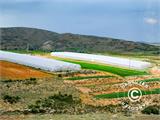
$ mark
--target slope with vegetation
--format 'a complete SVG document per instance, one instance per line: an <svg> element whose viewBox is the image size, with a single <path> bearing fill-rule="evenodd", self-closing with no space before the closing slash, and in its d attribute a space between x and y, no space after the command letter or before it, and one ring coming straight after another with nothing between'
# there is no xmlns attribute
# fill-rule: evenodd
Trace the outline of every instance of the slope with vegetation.
<svg viewBox="0 0 160 120"><path fill-rule="evenodd" d="M123 40L104 37L91 36L87 35L81 35L68 33L62 34L57 33L45 30L38 29L32 28L18 27L15 27L11 28L0 28L1 34L1 49L6 50L27 50L48 51L70 51L75 52L96 53L134 53L139 54L143 53L148 54L159 54L160 48L160 47L143 43L137 42L127 41Z"/></svg>

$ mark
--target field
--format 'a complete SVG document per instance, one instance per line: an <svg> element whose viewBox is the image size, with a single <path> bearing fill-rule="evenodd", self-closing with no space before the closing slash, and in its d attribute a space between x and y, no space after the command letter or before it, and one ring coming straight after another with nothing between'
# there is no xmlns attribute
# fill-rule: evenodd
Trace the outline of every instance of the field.
<svg viewBox="0 0 160 120"><path fill-rule="evenodd" d="M47 53L39 54L34 53L33 55L55 59L56 59L81 65L82 70L76 71L54 72L47 73L46 71L35 69L28 67L9 62L4 61L0 61L1 69L1 78L3 78L3 82L0 81L1 94L0 101L0 115L0 119L4 119L8 120L13 119L25 119L27 120L42 119L46 120L51 119L63 119L68 117L71 119L79 119L81 116L81 119L91 119L95 118L105 120L106 117L114 120L119 119L135 119L132 117L128 117L124 116L128 110L122 108L121 102L128 102L128 105L134 105L128 101L127 92L130 88L135 87L140 88L143 94L140 102L135 104L140 105L145 104L146 106L155 105L159 105L160 101L158 98L160 97L160 74L156 72L152 73L149 69L143 71L123 68L108 65L100 64L93 62L81 61L69 59L59 58L51 56ZM125 84L131 82L135 82L139 84L144 83L148 85L148 88L138 85L133 84L132 86L125 86ZM135 117L138 119L146 120L151 117L141 116L141 110L137 111L140 115ZM10 96L8 97L16 103L10 103L5 99L5 96ZM71 100L66 99L67 97L73 97L76 102L70 103ZM38 78L34 82L30 80L31 76L33 78ZM53 102L53 98L58 95L58 99ZM157 116L152 116L153 120L157 120ZM155 62L153 67L157 66L157 62L155 58ZM15 102L14 98L20 98ZM34 115L30 113L35 112ZM133 113L133 116L137 115Z"/></svg>
<svg viewBox="0 0 160 120"><path fill-rule="evenodd" d="M131 69L121 68L114 66L106 65L94 62L90 62L79 60L64 58L54 57L54 59L56 59L81 65L83 69L88 69L101 71L109 73L113 74L112 75L104 76L99 75L95 76L90 76L82 77L76 76L78 77L72 76L71 78L67 78L64 82L69 83L74 85L85 95L82 95L83 101L85 104L96 105L101 105L118 104L128 97L128 90L133 87L139 87L141 90L142 94L144 97L143 102L146 98L146 96L156 96L153 94L160 94L160 74L156 72L153 72L156 74L152 74L149 69L144 71L136 70ZM140 85L134 85L130 87L126 86L125 88L120 87L122 86L126 83L131 82L135 82ZM150 59L146 61L153 60L155 61L150 61L151 63L156 64L157 64L157 60L158 58L154 60L152 55L151 59ZM140 86L141 83L145 83L150 87L146 89L147 88ZM142 60L140 59L142 58L134 58ZM97 99L95 101L94 97L95 98Z"/></svg>
<svg viewBox="0 0 160 120"><path fill-rule="evenodd" d="M104 99L108 99L109 97L109 99L116 98L127 97L128 96L128 92L115 92L117 93L106 94L102 94L94 96L96 99L102 99L100 98ZM154 89L150 91L142 91L142 95L156 94L160 94L160 89Z"/></svg>
<svg viewBox="0 0 160 120"><path fill-rule="evenodd" d="M27 110L29 110L29 106L34 105L36 102L37 101L44 99L46 99L51 96L58 94L60 92L64 94L70 94L74 96L76 99L78 96L78 91L73 87L67 84L64 84L63 81L62 81L55 77L56 78L51 77L53 78L41 79L37 79L34 81L29 81L31 80L25 81L27 80L19 81L21 80L17 81L1 82L0 80L0 89L1 87L0 95L1 93L0 102L0 116L3 114L9 115L8 114L16 115L23 114ZM56 108L59 109L61 108ZM18 98L20 99L17 99ZM47 103L46 104L47 106Z"/></svg>
<svg viewBox="0 0 160 120"><path fill-rule="evenodd" d="M54 75L47 73L43 72L38 70L36 70L32 68L21 65L18 64L5 61L0 61L0 78L6 80L11 80L9 79L17 80L33 78L42 78L51 77Z"/></svg>
<svg viewBox="0 0 160 120"><path fill-rule="evenodd" d="M160 94L160 78L157 77L160 75L156 76L147 75L147 76L123 78L115 76L109 77L108 78L102 77L92 77L85 79L83 79L84 77L80 80L81 79L76 79L75 81L75 77L67 78L64 82L72 84L78 87L76 88L78 89L85 95L82 95L83 101L86 104L97 105L101 105L118 104L120 103L124 100L122 99L114 99L117 98L127 98L128 94L128 90L132 88L132 87L136 87L140 89L141 89L142 95L145 96L152 95L146 99L146 96L143 100L147 101L147 99L152 98L150 97L155 95L153 94ZM135 85L134 83L132 86L127 86L123 87L125 83L132 82L134 81L138 84ZM146 88L144 87L139 84L144 83L148 85L150 87ZM157 99L155 98L153 97L153 99ZM78 78L80 78L79 76ZM94 99L95 98L97 99Z"/></svg>
<svg viewBox="0 0 160 120"><path fill-rule="evenodd" d="M110 73L118 75L123 77L127 76L140 75L147 75L148 73L144 71L135 70L123 68L121 68L113 66L105 65L103 64L91 63L84 61L80 61L74 60L63 58L57 58L56 56L56 59L61 60L67 62L69 62L81 65L82 68L85 69L97 70L106 72L110 72Z"/></svg>

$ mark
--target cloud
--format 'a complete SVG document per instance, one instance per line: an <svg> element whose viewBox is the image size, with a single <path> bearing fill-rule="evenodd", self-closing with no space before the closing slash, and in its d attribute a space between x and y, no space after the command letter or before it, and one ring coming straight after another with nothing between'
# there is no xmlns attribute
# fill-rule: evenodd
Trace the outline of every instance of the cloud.
<svg viewBox="0 0 160 120"><path fill-rule="evenodd" d="M152 17L148 18L145 18L145 21L147 24L154 25L159 23L158 19L154 18L150 18Z"/></svg>

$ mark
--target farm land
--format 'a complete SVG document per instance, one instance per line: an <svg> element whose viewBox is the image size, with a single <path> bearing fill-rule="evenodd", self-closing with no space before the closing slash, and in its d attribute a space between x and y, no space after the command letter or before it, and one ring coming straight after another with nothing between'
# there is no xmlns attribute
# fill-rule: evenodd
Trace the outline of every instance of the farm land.
<svg viewBox="0 0 160 120"><path fill-rule="evenodd" d="M64 77L64 82L71 84L73 84L81 93L85 93L81 97L86 99L82 100L85 104L98 105L102 105L117 104L122 102L125 97L127 97L127 91L132 87L134 87L134 85L130 87L120 88L122 87L124 83L131 82L135 82L139 83L142 82L148 84L149 87L147 89L143 86L135 85L135 87L139 87L142 91L143 97L145 101L146 100L146 96L155 96L160 93L160 73L157 69L160 65L160 57L158 56L147 56L143 55L139 56L133 55L131 55L135 57L132 57L129 55L113 55L115 56L127 58L131 57L133 59L138 60L144 60L152 63L153 64L152 68L147 69L143 71L131 69L124 68L120 68L115 66L106 65L94 62L90 62L79 60L70 59L66 58L52 57L49 55L44 56L47 57L56 59L77 64L80 64L83 69L88 69L102 72L98 75L97 76L94 72L93 75L82 75L84 74L73 75L70 77ZM115 98L122 98L121 100L119 99L116 100ZM112 100L111 98L113 98L113 102Z"/></svg>
<svg viewBox="0 0 160 120"><path fill-rule="evenodd" d="M23 116L23 114L18 116L16 115L27 111L31 105L35 105L37 101L43 101L44 99L48 100L48 97L60 94L61 96L66 95L72 95L73 99L80 102L76 103L74 107L78 109L77 111L68 109L69 110L66 112L59 111L66 114L77 114L81 110L82 118L91 119L95 111L100 112L96 115L101 118L106 117L113 117L109 114L105 115L106 111L110 113L115 113L115 109L120 115L120 119L132 119L121 115L124 114L120 104L125 101L129 102L127 99L127 91L132 87L139 87L142 91L143 95L140 103L136 103L139 104L145 103L147 106L154 105L159 105L160 101L159 99L160 95L160 74L158 68L160 64L160 56L134 56L134 59L143 60L153 63L153 67L143 71L124 68L95 63L93 62L81 61L70 59L54 57L50 56L48 53L32 52L33 55L45 57L64 61L74 63L81 65L82 70L75 72L62 72L50 73L45 71L39 70L21 65L4 61L0 61L1 71L1 75L0 86L1 90L0 92L1 96L0 103L0 113L3 114L0 119L11 119L5 114L13 114L13 118L17 119L27 119L31 120L36 118L37 119L46 119L53 118L52 115L43 115L45 116L31 115ZM132 82L143 82L147 84L149 88L137 85L123 87L125 83ZM20 99L15 102L11 103L4 99L6 95L13 97L17 95ZM48 108L52 110L47 110L46 106L44 113L60 113L56 112L61 108L57 108L54 112L53 108ZM146 116L144 115L136 117L142 119L146 119ZM62 119L68 115L61 115ZM119 56L126 57L132 57L127 55ZM60 119L58 115L53 117ZM78 116L74 115L71 117L75 118ZM37 111L37 113L41 113L41 111ZM86 105L82 107L81 104ZM132 104L131 102L127 104ZM155 115L155 120L157 118ZM63 101L59 101L60 103ZM92 106L91 108L88 106Z"/></svg>
<svg viewBox="0 0 160 120"><path fill-rule="evenodd" d="M1 65L0 71L0 75L1 79L6 80L10 80L8 79L15 80L22 79L37 78L43 78L52 77L52 74L46 73L39 70L32 69L31 67L27 67L22 65L18 65L18 64L5 61L0 61L0 67Z"/></svg>

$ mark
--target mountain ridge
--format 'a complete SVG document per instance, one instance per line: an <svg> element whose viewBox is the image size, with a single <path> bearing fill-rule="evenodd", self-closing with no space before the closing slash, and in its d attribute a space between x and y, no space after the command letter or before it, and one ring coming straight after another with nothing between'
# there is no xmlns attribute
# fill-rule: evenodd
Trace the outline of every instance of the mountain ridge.
<svg viewBox="0 0 160 120"><path fill-rule="evenodd" d="M160 47L139 42L128 41L120 39L116 39L107 37L102 37L90 35L84 35L68 33L59 33L41 29L34 28L20 27L10 27L6 28L0 28L1 34L1 49L4 50L24 50L28 49L31 50L52 51L67 51L76 52L97 53L105 53L109 52L118 53L144 53L159 54L160 48Z"/></svg>

